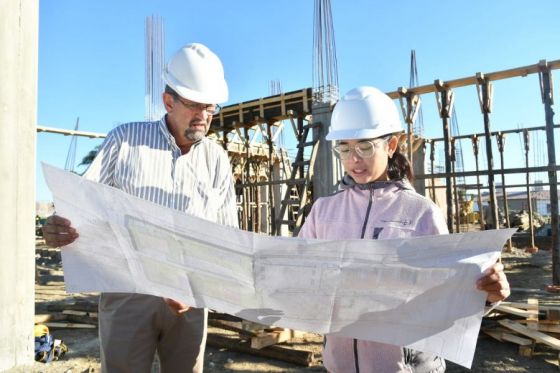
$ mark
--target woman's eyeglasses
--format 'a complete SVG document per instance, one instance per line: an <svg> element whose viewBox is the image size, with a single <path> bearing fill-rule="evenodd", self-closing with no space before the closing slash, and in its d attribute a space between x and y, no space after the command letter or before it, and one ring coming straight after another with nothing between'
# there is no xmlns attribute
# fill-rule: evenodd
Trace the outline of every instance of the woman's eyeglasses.
<svg viewBox="0 0 560 373"><path fill-rule="evenodd" d="M335 153L341 160L347 160L351 155L353 149L357 155L362 158L370 158L374 156L377 148L388 140L386 137L378 141L370 140L361 141L357 143L352 147L351 145L344 143L339 143L335 145L333 149Z"/></svg>

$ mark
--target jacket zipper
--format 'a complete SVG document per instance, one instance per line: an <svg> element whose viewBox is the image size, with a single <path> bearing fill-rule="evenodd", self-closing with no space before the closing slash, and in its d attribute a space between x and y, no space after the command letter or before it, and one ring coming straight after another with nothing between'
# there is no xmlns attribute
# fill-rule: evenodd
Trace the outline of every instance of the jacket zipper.
<svg viewBox="0 0 560 373"><path fill-rule="evenodd" d="M374 189L370 189L370 193L369 198L368 205L364 222L362 229L361 235L360 239L364 239L367 226L371 209L373 203L373 199ZM353 339L354 360L355 364L355 373L359 373L360 369L359 368L359 363L357 339Z"/></svg>

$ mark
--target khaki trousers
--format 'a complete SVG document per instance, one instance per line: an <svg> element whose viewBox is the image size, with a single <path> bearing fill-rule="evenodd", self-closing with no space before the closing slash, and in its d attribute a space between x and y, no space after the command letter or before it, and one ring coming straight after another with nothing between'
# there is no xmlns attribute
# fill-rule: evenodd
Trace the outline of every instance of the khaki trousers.
<svg viewBox="0 0 560 373"><path fill-rule="evenodd" d="M203 361L206 339L207 310L193 308L178 317L164 302L162 298L148 295L121 293L103 293L100 298L99 307L99 330L101 349L102 372L109 373L150 373L156 350L160 361L160 373L203 373Z"/></svg>

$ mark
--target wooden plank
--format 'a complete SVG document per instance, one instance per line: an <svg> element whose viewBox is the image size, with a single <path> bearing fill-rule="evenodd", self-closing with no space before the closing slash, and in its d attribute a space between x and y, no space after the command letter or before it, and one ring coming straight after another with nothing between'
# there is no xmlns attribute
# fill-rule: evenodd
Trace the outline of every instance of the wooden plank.
<svg viewBox="0 0 560 373"><path fill-rule="evenodd" d="M67 316L67 321L71 323L84 324L88 324L96 326L98 325L98 318L94 318L86 315L87 316L69 314Z"/></svg>
<svg viewBox="0 0 560 373"><path fill-rule="evenodd" d="M535 343L530 339L525 338L509 333L503 333L501 338L505 341L511 342L517 344L521 346L531 346Z"/></svg>
<svg viewBox="0 0 560 373"><path fill-rule="evenodd" d="M78 301L74 303L56 303L48 305L47 308L48 311L59 312L66 310L72 310L90 312L98 312L98 307L97 303L92 302L88 301Z"/></svg>
<svg viewBox="0 0 560 373"><path fill-rule="evenodd" d="M533 355L535 344L532 339L523 338L504 331L501 327L500 329L483 330L483 332L497 340L501 342L507 341L514 343L518 345L518 352L520 356L532 357Z"/></svg>
<svg viewBox="0 0 560 373"><path fill-rule="evenodd" d="M536 315L538 319L538 313L533 310L525 310L513 307L500 304L494 308L494 310L513 315L526 318L531 317L535 315Z"/></svg>
<svg viewBox="0 0 560 373"><path fill-rule="evenodd" d="M500 306L507 306L522 309L534 309L534 305L528 304L530 303L518 302L508 302L502 301L500 304Z"/></svg>
<svg viewBox="0 0 560 373"><path fill-rule="evenodd" d="M246 320L242 320L241 325L242 329L249 332L256 333L260 332L267 328L269 328L269 326L262 324Z"/></svg>
<svg viewBox="0 0 560 373"><path fill-rule="evenodd" d="M68 316L61 313L50 313L48 314L36 314L34 318L34 323L37 324L48 322L50 322L66 320Z"/></svg>
<svg viewBox="0 0 560 373"><path fill-rule="evenodd" d="M508 319L498 320L499 324L518 333L532 338L538 342L545 344L557 350L560 350L560 340L543 333L531 329L527 327Z"/></svg>
<svg viewBox="0 0 560 373"><path fill-rule="evenodd" d="M279 330L276 330L259 333L257 336L251 338L251 348L257 349L261 349L265 347L274 345L288 341L294 336L292 330L280 328Z"/></svg>
<svg viewBox="0 0 560 373"><path fill-rule="evenodd" d="M504 331L500 329L483 329L482 331L486 334L497 340L501 342L506 341L511 342L517 344L521 346L529 346L533 344L533 340L521 337Z"/></svg>
<svg viewBox="0 0 560 373"><path fill-rule="evenodd" d="M540 71L540 63L531 65L494 72L481 74L486 79L489 81L493 81L516 77L523 77ZM386 94L395 100L401 96L400 91L409 92L420 95L423 94L437 92L437 88L435 84L428 84L426 85L408 88L400 87L397 91L387 92ZM442 82L445 88L456 88L471 85L475 85L478 81L476 74L472 76L446 81ZM556 60L552 61L547 61L548 67L552 70L560 68L560 60Z"/></svg>
<svg viewBox="0 0 560 373"><path fill-rule="evenodd" d="M212 311L208 313L208 318L211 319L221 320L230 321L234 321L241 322L242 320L241 318L225 313L224 313Z"/></svg>
<svg viewBox="0 0 560 373"><path fill-rule="evenodd" d="M317 364L318 360L317 356L311 351L291 349L291 348L284 346L271 346L258 350L251 348L249 341L245 341L238 338L234 338L213 334L208 334L207 339L207 345L220 348L227 348L231 350L247 353L253 355L266 357L288 362L306 367Z"/></svg>
<svg viewBox="0 0 560 373"><path fill-rule="evenodd" d="M63 310L62 313L68 315L85 316L89 315L87 314L89 313L85 311L67 310Z"/></svg>
<svg viewBox="0 0 560 373"><path fill-rule="evenodd" d="M208 325L211 326L222 329L232 331L249 336L251 336L255 335L255 333L250 331L244 330L240 321L231 321L215 319L209 319L208 321Z"/></svg>
<svg viewBox="0 0 560 373"><path fill-rule="evenodd" d="M551 333L555 333L560 334L560 325L545 324L539 322L538 326L538 330L542 332Z"/></svg>
<svg viewBox="0 0 560 373"><path fill-rule="evenodd" d="M534 330L538 330L539 328L538 321L539 323L538 314L538 308L539 304L538 299L534 298L529 298L528 300L528 304L535 308L529 311L534 313L526 317L527 321L527 327L530 329Z"/></svg>
<svg viewBox="0 0 560 373"><path fill-rule="evenodd" d="M82 329L95 329L96 327L95 325L87 324L74 323L62 322L49 322L44 324L50 328L63 328Z"/></svg>

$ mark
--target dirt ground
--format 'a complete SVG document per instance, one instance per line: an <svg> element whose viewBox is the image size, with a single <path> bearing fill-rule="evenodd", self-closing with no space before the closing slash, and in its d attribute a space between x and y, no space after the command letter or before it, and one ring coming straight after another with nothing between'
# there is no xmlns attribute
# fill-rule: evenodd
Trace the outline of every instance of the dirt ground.
<svg viewBox="0 0 560 373"><path fill-rule="evenodd" d="M479 339L471 372L558 372L558 352L538 343L532 358L520 356L518 352L518 346L507 342L499 342L481 333ZM544 291L546 285L551 284L551 251L541 250L532 255L513 247L513 252L503 254L503 262L513 290L509 300L525 302L529 297L539 299L540 304L560 305L559 295ZM50 329L55 338L62 339L69 348L69 352L60 360L45 364L36 362L33 366L9 370L9 373L31 372L60 373L87 373L100 371L99 354L99 342L96 329ZM205 364L205 372L236 372L241 373L264 372L326 372L321 365L311 367L303 367L269 358L265 358L209 346L206 351ZM39 280L36 285L36 314L46 313L47 304L64 301L70 302L76 299L85 299L96 300L97 294L79 294L69 295L64 292L63 277L59 255L48 257L38 255L37 264ZM295 343L305 345L306 349L321 351L322 336L309 334ZM469 372L469 370L449 362L447 372L454 373ZM492 324L494 320L484 319L483 326ZM151 373L156 373L160 370L155 365ZM211 328L210 333L218 332Z"/></svg>

